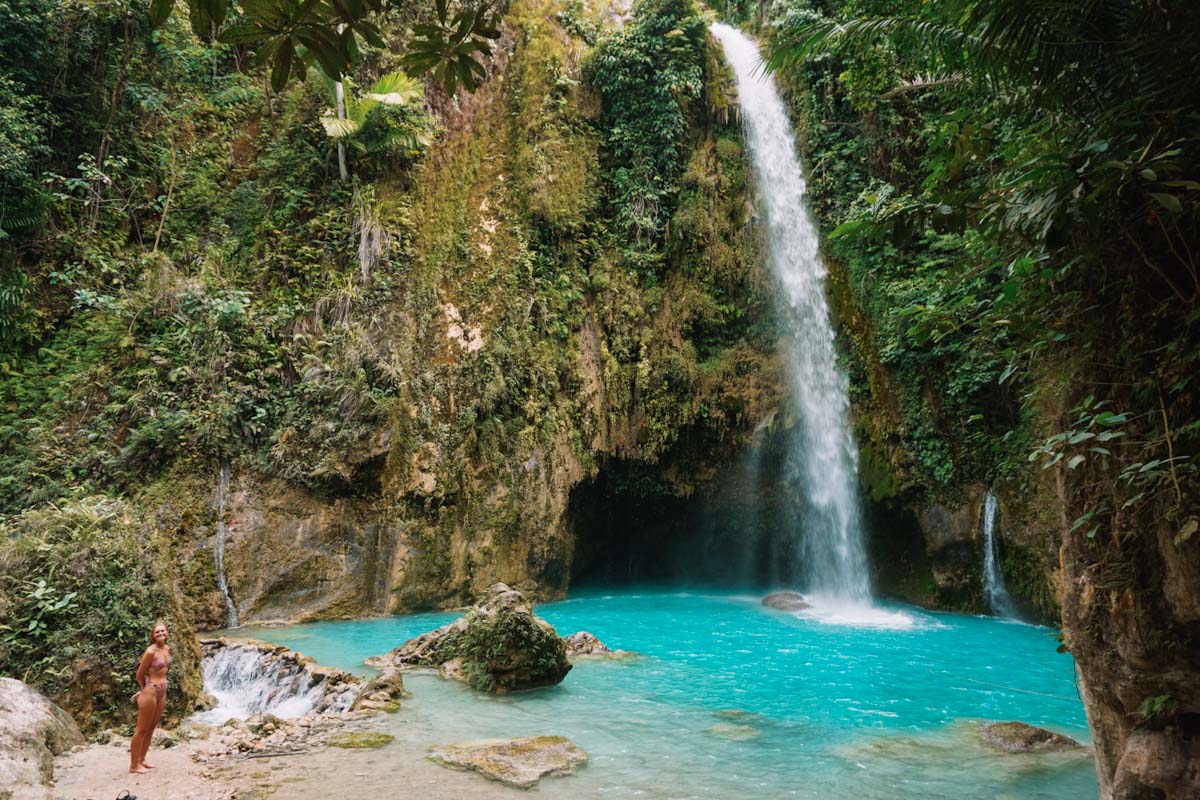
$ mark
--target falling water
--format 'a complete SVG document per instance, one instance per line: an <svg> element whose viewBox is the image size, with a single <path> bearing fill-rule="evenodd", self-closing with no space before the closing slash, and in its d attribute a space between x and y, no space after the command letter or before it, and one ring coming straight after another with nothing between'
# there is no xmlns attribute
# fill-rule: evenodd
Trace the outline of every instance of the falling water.
<svg viewBox="0 0 1200 800"><path fill-rule="evenodd" d="M984 584L985 596L992 611L996 616L1011 617L1018 616L1011 598L1007 591L999 564L998 542L995 533L995 525L998 514L998 502L996 496L989 490L985 496L982 524L982 530L984 542Z"/></svg>
<svg viewBox="0 0 1200 800"><path fill-rule="evenodd" d="M195 720L211 724L220 724L231 718L244 719L258 713L269 713L282 718L300 717L316 709L324 698L326 688L322 679L315 680L312 671L280 658L268 658L257 648L232 646L222 648L203 659L202 670L204 689L218 701L214 708L196 715ZM329 710L338 711L348 710L354 694L334 699Z"/></svg>
<svg viewBox="0 0 1200 800"><path fill-rule="evenodd" d="M229 591L225 573L224 564L226 537L225 509L230 477L230 469L228 461L222 460L219 473L217 506L217 532L214 547L214 559L217 576L217 582L223 598L226 609L226 623L228 628L233 628L239 625L238 613Z"/></svg>
<svg viewBox="0 0 1200 800"><path fill-rule="evenodd" d="M825 267L820 258L818 234L804 204L806 186L783 103L770 76L763 74L757 44L736 29L715 23L711 30L721 42L735 74L746 137L766 211L770 260L780 288L780 309L788 324L786 348L792 393L800 418L789 455L798 492L805 501L804 563L809 593L835 606L866 606L870 596L857 495L857 453L848 422L848 381L837 365L833 331L824 290Z"/></svg>

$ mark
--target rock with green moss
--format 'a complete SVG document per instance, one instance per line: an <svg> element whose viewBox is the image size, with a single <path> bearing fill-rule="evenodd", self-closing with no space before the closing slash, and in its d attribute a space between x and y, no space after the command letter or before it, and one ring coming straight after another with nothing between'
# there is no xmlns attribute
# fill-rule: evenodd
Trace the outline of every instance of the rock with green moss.
<svg viewBox="0 0 1200 800"><path fill-rule="evenodd" d="M374 732L348 732L335 733L327 740L330 746L346 749L368 749L381 747L394 741L395 737L389 734Z"/></svg>
<svg viewBox="0 0 1200 800"><path fill-rule="evenodd" d="M507 740L494 740L433 746L428 750L427 757L434 762L451 768L476 771L490 779L522 789L530 788L546 775L565 775L574 773L577 766L586 762L587 754L572 742L562 736L538 736Z"/></svg>
<svg viewBox="0 0 1200 800"><path fill-rule="evenodd" d="M462 679L478 689L497 693L554 685L562 681L571 668L564 642L550 624L534 615L531 606L522 593L498 582L489 588L480 602L459 620L410 640L387 654L370 659L367 663L382 668L442 667L450 662L451 668L442 671L446 677Z"/></svg>

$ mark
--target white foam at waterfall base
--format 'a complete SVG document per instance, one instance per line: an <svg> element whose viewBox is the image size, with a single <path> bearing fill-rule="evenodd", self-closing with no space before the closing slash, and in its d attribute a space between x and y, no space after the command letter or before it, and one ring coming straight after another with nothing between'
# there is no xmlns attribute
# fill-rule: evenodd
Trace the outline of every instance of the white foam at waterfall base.
<svg viewBox="0 0 1200 800"><path fill-rule="evenodd" d="M195 715L193 719L206 724L219 725L230 719L244 719L259 713L268 713L284 719L304 716L315 709L323 697L324 689L321 682L313 682L311 673L279 659L267 662L262 652L250 647L225 647L204 659L202 669L204 689L218 701L216 707Z"/></svg>
<svg viewBox="0 0 1200 800"><path fill-rule="evenodd" d="M846 602L838 598L823 597L819 595L811 595L806 598L811 604L809 608L795 612L796 616L823 624L874 629L907 630L922 626L914 616L903 611L882 608L871 604Z"/></svg>

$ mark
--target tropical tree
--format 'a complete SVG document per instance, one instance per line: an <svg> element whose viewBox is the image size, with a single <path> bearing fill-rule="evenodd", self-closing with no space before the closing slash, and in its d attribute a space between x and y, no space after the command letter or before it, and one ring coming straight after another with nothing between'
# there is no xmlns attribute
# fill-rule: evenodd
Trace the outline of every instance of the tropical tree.
<svg viewBox="0 0 1200 800"><path fill-rule="evenodd" d="M360 41L383 48L383 37L373 18L395 0L238 0L188 0L188 18L198 38L256 47L258 64L271 63L271 81L274 91L280 91L292 77L302 79L308 68L318 63L325 75L338 82L358 59ZM416 26L406 61L416 69L433 69L437 78L452 95L460 84L472 91L486 72L478 59L491 53L489 41L499 38L494 11L488 3L464 5L453 13L448 0L434 0L434 21ZM177 0L150 0L151 24L162 25L173 13Z"/></svg>
<svg viewBox="0 0 1200 800"><path fill-rule="evenodd" d="M375 112L407 105L423 96L422 84L403 72L397 71L382 76L360 97L355 97L352 91L346 92L342 81L335 81L325 75L335 99L335 107L327 109L322 116L321 121L327 135L338 144L341 179L348 179L349 175L345 154L347 143L363 155L396 150L415 150L428 143L423 130L404 124L384 114Z"/></svg>

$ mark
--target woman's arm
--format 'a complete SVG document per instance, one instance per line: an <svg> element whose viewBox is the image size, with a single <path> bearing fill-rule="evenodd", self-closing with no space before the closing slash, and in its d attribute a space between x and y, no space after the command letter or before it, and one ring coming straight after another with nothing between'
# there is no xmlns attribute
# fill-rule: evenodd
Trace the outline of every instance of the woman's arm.
<svg viewBox="0 0 1200 800"><path fill-rule="evenodd" d="M142 657L136 675L135 680L140 687L145 688L146 676L152 661L152 653L148 647Z"/></svg>

